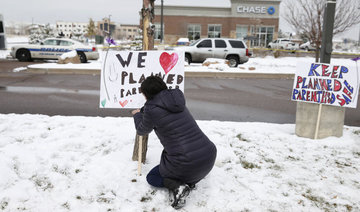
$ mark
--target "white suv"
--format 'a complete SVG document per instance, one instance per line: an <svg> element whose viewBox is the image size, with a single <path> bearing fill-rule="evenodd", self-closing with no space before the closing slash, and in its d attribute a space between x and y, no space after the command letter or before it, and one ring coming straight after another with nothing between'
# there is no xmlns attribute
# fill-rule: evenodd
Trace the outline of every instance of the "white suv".
<svg viewBox="0 0 360 212"><path fill-rule="evenodd" d="M236 67L240 64L245 63L249 60L249 53L246 44L241 40L225 38L204 38L196 41L188 46L174 48L185 52L185 61L189 64L193 62L196 63L196 62L200 63L204 62L208 58L215 58L224 59L228 59L231 67Z"/></svg>
<svg viewBox="0 0 360 212"><path fill-rule="evenodd" d="M280 49L291 50L295 50L299 49L299 44L296 43L291 41L290 39L280 38L278 39L273 41L269 43L267 47L273 49Z"/></svg>

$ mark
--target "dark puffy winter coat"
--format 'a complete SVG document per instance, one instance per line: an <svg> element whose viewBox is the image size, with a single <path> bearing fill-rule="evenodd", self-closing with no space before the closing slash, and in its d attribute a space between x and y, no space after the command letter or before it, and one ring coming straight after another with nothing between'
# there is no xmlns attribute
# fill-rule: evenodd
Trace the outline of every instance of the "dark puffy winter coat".
<svg viewBox="0 0 360 212"><path fill-rule="evenodd" d="M147 101L144 106L143 111L134 115L135 126L138 134L142 135L150 133L153 129L160 140L164 148L161 157L159 170L162 177L177 179L185 183L195 183L199 181L207 175L213 167L216 157L216 147L201 130L185 105L185 99L181 90L176 89L164 90L159 93L152 99Z"/></svg>

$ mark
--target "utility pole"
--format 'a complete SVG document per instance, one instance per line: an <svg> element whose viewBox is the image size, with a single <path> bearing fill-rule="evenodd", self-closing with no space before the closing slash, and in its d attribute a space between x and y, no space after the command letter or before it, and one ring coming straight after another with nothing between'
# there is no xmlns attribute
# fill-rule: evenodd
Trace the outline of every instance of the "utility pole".
<svg viewBox="0 0 360 212"><path fill-rule="evenodd" d="M320 54L320 63L330 63L332 50L333 29L334 23L334 19L336 4L336 0L327 0L324 16L323 27L322 36L322 40Z"/></svg>
<svg viewBox="0 0 360 212"><path fill-rule="evenodd" d="M160 38L160 42L162 45L163 41L163 0L161 0L161 23Z"/></svg>
<svg viewBox="0 0 360 212"><path fill-rule="evenodd" d="M109 15L109 22L108 26L109 38L111 37L111 19L110 21L111 15Z"/></svg>
<svg viewBox="0 0 360 212"><path fill-rule="evenodd" d="M360 46L360 23L359 25L359 35L358 42L358 46ZM357 8L360 10L360 7Z"/></svg>
<svg viewBox="0 0 360 212"><path fill-rule="evenodd" d="M154 1L156 0L143 0L143 7L141 12L142 18L143 39L143 50L152 50L154 46L154 33L155 25L153 24L154 14Z"/></svg>
<svg viewBox="0 0 360 212"><path fill-rule="evenodd" d="M341 137L343 134L343 130L345 113L345 109L341 107L332 106L319 104L314 104L302 102L297 102L296 121L296 135L303 137L315 139L321 138L325 138L331 136ZM330 63L332 50L332 44L333 32L334 20L336 4L336 0L327 0L325 9L322 36L322 40L320 54L320 63Z"/></svg>
<svg viewBox="0 0 360 212"><path fill-rule="evenodd" d="M142 19L142 27L141 27L143 31L143 49L144 51L148 50L152 50L154 46L154 27L153 23L154 15L154 1L156 0L143 0L143 7L141 11ZM148 143L148 135L140 136L136 134L132 160L136 161L141 160L142 163L145 163Z"/></svg>

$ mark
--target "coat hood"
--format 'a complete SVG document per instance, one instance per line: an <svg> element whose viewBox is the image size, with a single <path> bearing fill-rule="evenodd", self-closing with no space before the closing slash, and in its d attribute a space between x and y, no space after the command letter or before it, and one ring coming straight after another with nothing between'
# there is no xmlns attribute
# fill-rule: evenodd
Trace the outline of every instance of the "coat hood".
<svg viewBox="0 0 360 212"><path fill-rule="evenodd" d="M179 89L168 89L162 91L156 95L153 99L147 101L145 105L155 105L171 112L175 112L175 113L184 111L185 107L185 100L183 92Z"/></svg>

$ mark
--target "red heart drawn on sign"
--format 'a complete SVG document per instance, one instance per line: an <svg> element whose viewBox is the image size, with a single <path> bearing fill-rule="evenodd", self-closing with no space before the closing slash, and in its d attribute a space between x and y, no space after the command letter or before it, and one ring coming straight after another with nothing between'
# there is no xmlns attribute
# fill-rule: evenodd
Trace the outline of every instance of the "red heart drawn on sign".
<svg viewBox="0 0 360 212"><path fill-rule="evenodd" d="M119 103L122 107L125 107L127 105L128 101L129 100L126 100L122 102L120 100Z"/></svg>
<svg viewBox="0 0 360 212"><path fill-rule="evenodd" d="M166 52L163 52L160 56L159 60L161 65L165 72L165 74L166 74L171 71L171 70L176 64L178 60L178 54L176 53L172 53L171 55Z"/></svg>

